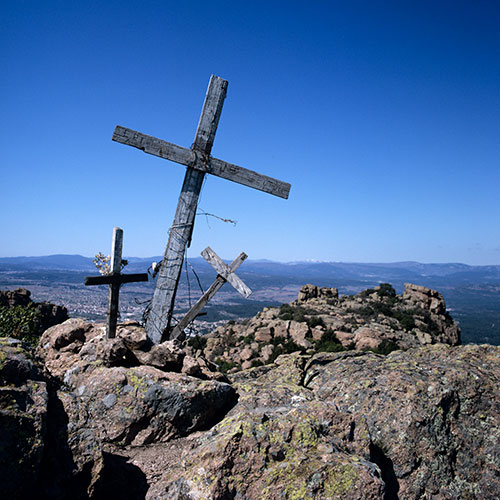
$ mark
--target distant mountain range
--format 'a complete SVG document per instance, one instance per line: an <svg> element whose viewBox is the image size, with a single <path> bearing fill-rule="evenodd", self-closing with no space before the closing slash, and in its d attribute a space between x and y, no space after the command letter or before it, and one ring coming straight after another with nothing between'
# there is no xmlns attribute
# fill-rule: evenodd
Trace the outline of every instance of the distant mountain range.
<svg viewBox="0 0 500 500"><path fill-rule="evenodd" d="M412 261L388 263L361 263L304 261L283 263L275 261L248 259L242 268L245 273L255 273L271 276L288 276L327 279L359 279L376 281L380 279L387 280L409 280L417 278L438 278L445 277L455 283L500 282L500 266L495 265L479 266L474 266L458 263L434 263L426 264ZM92 258L79 255L56 254L47 256L22 257L6 257L0 258L0 270L5 271L11 270L15 271L32 269L39 270L87 271L92 272L96 271ZM129 263L125 271L134 272L147 269L154 262L158 262L162 259L161 255L146 258L126 257ZM189 259L191 263L202 267L209 266L200 256Z"/></svg>
<svg viewBox="0 0 500 500"><path fill-rule="evenodd" d="M217 298L224 301L223 310L213 302L206 310L215 312L217 319L222 311L226 316L232 314L236 317L251 316L266 305L273 305L294 300L301 285L308 283L320 286L337 287L341 294L352 294L384 282L391 283L398 293L402 293L405 281L438 290L444 297L448 307L461 326L464 342L480 342L500 344L500 266L474 266L458 263L426 264L414 262L375 263L313 262L294 262L286 263L262 260L246 260L237 273L254 292L250 300L242 299L227 289L226 295L219 293ZM11 288L17 286L35 289L50 299L52 294L63 298L71 292L77 305L90 293L83 284L83 276L97 274L92 258L79 255L51 255L35 257L0 257L0 287ZM215 279L215 272L207 262L199 256L190 259L189 273L182 272L180 288L186 290L198 287L193 276L190 284L186 277L194 270L201 285L206 289ZM128 263L124 273L145 272L154 261L159 262L162 257L154 256L147 258L127 257ZM151 295L154 284L151 278L149 283L137 284L138 289L142 289L145 296Z"/></svg>

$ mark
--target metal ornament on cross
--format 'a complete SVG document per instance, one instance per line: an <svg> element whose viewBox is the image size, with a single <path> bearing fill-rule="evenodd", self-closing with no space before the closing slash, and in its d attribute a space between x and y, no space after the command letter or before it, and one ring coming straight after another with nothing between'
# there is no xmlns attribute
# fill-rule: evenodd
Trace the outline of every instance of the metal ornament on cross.
<svg viewBox="0 0 500 500"><path fill-rule="evenodd" d="M229 82L212 74L209 84L193 144L190 149L120 126L116 126L112 139L123 144L135 147L147 153L185 165L187 168L173 223L170 229L167 246L158 276L146 326L146 334L155 345L166 339L176 337L170 331L176 293L182 269L186 249L190 244L199 196L205 174L208 173L285 199L289 196L290 184L215 158L210 155Z"/></svg>
<svg viewBox="0 0 500 500"><path fill-rule="evenodd" d="M110 270L110 274L102 276L95 276L85 277L84 284L87 286L109 284L107 313L106 334L107 338L114 338L116 334L117 321L119 312L119 290L121 284L135 282L143 282L148 281L148 273L125 274L121 275L123 237L123 229L114 226L113 232L112 249Z"/></svg>
<svg viewBox="0 0 500 500"><path fill-rule="evenodd" d="M204 259L217 271L218 275L214 282L182 319L172 330L172 336L179 339L185 338L184 329L195 319L206 304L225 283L229 282L243 297L248 298L252 292L250 288L235 274L236 269L243 263L247 256L243 251L228 267L222 260L209 246L201 254Z"/></svg>

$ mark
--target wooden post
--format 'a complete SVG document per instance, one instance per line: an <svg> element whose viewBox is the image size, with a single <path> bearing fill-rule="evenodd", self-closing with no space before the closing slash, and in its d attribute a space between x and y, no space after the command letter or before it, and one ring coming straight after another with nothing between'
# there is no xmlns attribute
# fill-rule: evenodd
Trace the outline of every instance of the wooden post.
<svg viewBox="0 0 500 500"><path fill-rule="evenodd" d="M223 285L228 281L232 284L235 289L246 298L252 293L251 291L234 273L238 267L242 264L247 257L243 251L228 267L209 246L201 254L216 270L218 274L215 281L183 318L173 329L171 335L172 338L184 338L184 329L192 322L207 303Z"/></svg>
<svg viewBox="0 0 500 500"><path fill-rule="evenodd" d="M115 282L109 285L108 298L107 321L106 333L108 338L114 338L116 334L116 330L119 307L119 292L120 284ZM111 275L119 275L121 271L122 248L123 244L123 229L114 226L113 230L113 234L111 260L111 267L110 271Z"/></svg>
<svg viewBox="0 0 500 500"><path fill-rule="evenodd" d="M119 312L119 291L121 284L125 283L134 282L148 281L148 275L145 273L121 275L122 252L123 240L123 229L114 226L113 232L112 249L110 271L109 275L85 278L85 286L94 285L109 284L107 312L106 334L107 338L115 338L116 334L117 321Z"/></svg>
<svg viewBox="0 0 500 500"><path fill-rule="evenodd" d="M169 231L168 243L160 269L146 326L146 331L150 340L156 344L170 337L170 327L174 308L175 298L182 267L185 251L190 244L199 196L205 173L209 173L282 198L288 199L290 184L278 180L218 159L210 155L227 90L228 82L212 74L208 88L192 148L188 149L121 126L116 127L113 136L113 140L139 149L147 153L185 165L187 169L173 223Z"/></svg>
<svg viewBox="0 0 500 500"><path fill-rule="evenodd" d="M146 326L147 335L155 344L164 340L164 332L168 333L173 313L175 298L182 269L186 247L190 244L199 196L205 174L188 166L186 172L173 223L170 230L167 246L158 277ZM209 158L227 90L227 81L213 75L210 81L195 137L193 148L194 155L198 155L202 158Z"/></svg>

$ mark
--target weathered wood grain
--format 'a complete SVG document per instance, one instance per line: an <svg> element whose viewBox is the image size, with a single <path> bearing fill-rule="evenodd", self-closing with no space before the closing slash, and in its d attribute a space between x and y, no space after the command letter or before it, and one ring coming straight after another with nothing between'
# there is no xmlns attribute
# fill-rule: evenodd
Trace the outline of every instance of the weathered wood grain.
<svg viewBox="0 0 500 500"><path fill-rule="evenodd" d="M120 284L112 282L109 286L108 295L107 320L107 329L106 327L107 338L114 338L116 335L116 330L119 308L119 292ZM113 232L112 247L110 269L111 267L111 275L119 275L121 270L121 263L123 240L123 229L114 226Z"/></svg>
<svg viewBox="0 0 500 500"><path fill-rule="evenodd" d="M140 149L145 152L195 169L201 172L208 173L285 199L288 198L291 185L282 181L213 157L195 153L196 151L178 146L172 143L119 126L117 126L112 140Z"/></svg>
<svg viewBox="0 0 500 500"><path fill-rule="evenodd" d="M231 270L209 246L201 253L202 256L217 272L221 276L233 286L240 294L246 298L251 295L252 292L239 277L234 274ZM241 254L245 256L243 260L246 258L246 254Z"/></svg>
<svg viewBox="0 0 500 500"><path fill-rule="evenodd" d="M134 147L152 155L182 164L188 166L193 166L196 162L196 155L191 149L185 148L163 140L117 125L112 137L113 141Z"/></svg>
<svg viewBox="0 0 500 500"><path fill-rule="evenodd" d="M203 152L206 156L210 155L221 114L223 105L227 92L228 82L225 80L213 74L210 80L196 132L193 149Z"/></svg>
<svg viewBox="0 0 500 500"><path fill-rule="evenodd" d="M190 244L198 201L205 173L189 167L186 172L173 223L170 230L167 246L158 277L146 325L146 332L151 341L156 344L168 338L173 313L176 294L186 248ZM224 99L226 95L227 82L212 75L208 88L194 141L193 149L205 156L210 154Z"/></svg>
<svg viewBox="0 0 500 500"><path fill-rule="evenodd" d="M213 175L265 192L284 199L288 198L291 185L287 183L242 167L211 157L208 162L208 172Z"/></svg>
<svg viewBox="0 0 500 500"><path fill-rule="evenodd" d="M218 274L217 278L209 288L200 298L196 303L173 329L171 335L172 338L182 338L184 335L184 329L193 321L208 302L223 285L227 281L222 275ZM237 269L248 256L243 252L229 265L228 270L229 274L234 273Z"/></svg>

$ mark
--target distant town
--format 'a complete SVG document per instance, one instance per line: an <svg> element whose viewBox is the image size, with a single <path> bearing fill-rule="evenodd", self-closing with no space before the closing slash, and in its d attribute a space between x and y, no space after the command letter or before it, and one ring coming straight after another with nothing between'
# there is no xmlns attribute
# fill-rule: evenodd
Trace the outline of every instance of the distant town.
<svg viewBox="0 0 500 500"><path fill-rule="evenodd" d="M460 324L463 342L500 344L500 266L469 266L461 264L423 264L412 262L386 264L322 263L306 262L286 264L277 262L248 260L237 273L253 291L249 299L243 299L230 285L224 285L203 310L204 315L195 320L195 331L204 333L227 321L251 317L264 308L294 301L301 286L307 283L338 288L341 295L351 295L384 282L391 283L400 294L405 282L419 284L439 291L444 297L449 311ZM33 258L0 258L0 289L28 288L34 301L45 301L66 306L71 317L81 317L94 321L103 321L105 316L108 286L84 286L84 276L98 274L90 258L65 255ZM216 277L215 271L201 258L191 260L196 276L184 274L177 294L174 318L180 319L202 293L198 283L206 290ZM143 321L145 312L154 292L154 280L147 283L131 283L122 286L120 293L120 321ZM144 272L150 264L144 259L130 259L130 264L124 272Z"/></svg>

